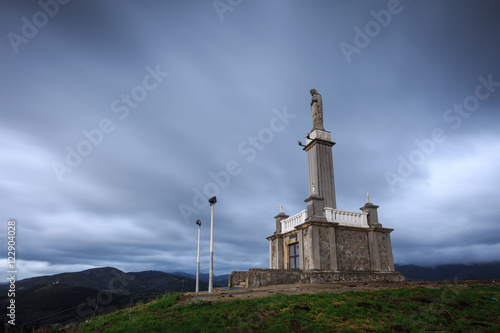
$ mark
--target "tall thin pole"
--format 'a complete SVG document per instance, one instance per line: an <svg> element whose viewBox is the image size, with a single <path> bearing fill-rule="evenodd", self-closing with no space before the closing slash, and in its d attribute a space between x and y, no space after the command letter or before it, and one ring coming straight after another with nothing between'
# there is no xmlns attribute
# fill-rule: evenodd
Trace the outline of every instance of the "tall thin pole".
<svg viewBox="0 0 500 333"><path fill-rule="evenodd" d="M196 279L196 292L199 292L199 280L200 262L200 239L201 227L201 223L197 226L199 226L198 231L198 243L197 258L197 262Z"/></svg>
<svg viewBox="0 0 500 333"><path fill-rule="evenodd" d="M214 223L214 208L212 204L211 207L211 226L210 245L210 261L209 280L209 287L208 292L211 293L213 292L213 243Z"/></svg>

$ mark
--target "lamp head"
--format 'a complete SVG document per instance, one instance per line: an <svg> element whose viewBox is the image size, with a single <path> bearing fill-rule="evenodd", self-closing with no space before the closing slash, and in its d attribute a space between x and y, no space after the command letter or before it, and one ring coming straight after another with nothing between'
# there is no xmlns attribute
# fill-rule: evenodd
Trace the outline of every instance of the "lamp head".
<svg viewBox="0 0 500 333"><path fill-rule="evenodd" d="M210 206L213 206L217 201L216 197L215 196L213 197L208 200L210 204Z"/></svg>
<svg viewBox="0 0 500 333"><path fill-rule="evenodd" d="M201 227L201 221L198 219L196 222L197 225Z"/></svg>

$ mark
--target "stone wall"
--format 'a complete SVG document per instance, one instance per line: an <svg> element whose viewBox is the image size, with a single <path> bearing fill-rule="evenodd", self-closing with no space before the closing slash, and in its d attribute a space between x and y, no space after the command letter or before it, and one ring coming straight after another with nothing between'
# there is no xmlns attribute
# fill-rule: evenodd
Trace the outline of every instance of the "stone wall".
<svg viewBox="0 0 500 333"><path fill-rule="evenodd" d="M342 271L368 271L371 269L370 264L370 258L367 233L363 231L359 231L342 229L336 229L336 236L338 265L338 269Z"/></svg>
<svg viewBox="0 0 500 333"><path fill-rule="evenodd" d="M261 269L251 269L247 272L233 272L229 277L229 287L241 287L252 288L270 285L305 283L345 282L384 281L404 281L404 277L401 273L395 272L344 272L317 270L291 270Z"/></svg>
<svg viewBox="0 0 500 333"><path fill-rule="evenodd" d="M228 286L231 287L243 287L248 288L248 272L244 271L234 271L229 275L228 280Z"/></svg>

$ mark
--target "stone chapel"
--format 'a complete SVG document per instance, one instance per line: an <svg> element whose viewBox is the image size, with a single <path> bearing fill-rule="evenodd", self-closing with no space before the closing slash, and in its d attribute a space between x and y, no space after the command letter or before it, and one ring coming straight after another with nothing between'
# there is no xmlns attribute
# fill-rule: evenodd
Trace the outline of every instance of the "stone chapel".
<svg viewBox="0 0 500 333"><path fill-rule="evenodd" d="M229 286L255 287L273 284L298 283L316 283L340 281L404 281L403 274L395 272L390 234L394 229L384 228L379 221L377 210L379 206L370 203L367 193L367 201L359 213L337 209L336 204L332 147L336 144L331 139L331 133L323 128L323 112L322 97L315 89L311 89L311 112L313 120L313 127L306 140L303 150L307 152L309 195L305 200L307 208L292 216L285 214L280 207L280 213L275 216L276 226L274 234L268 237L269 245L269 269L251 269L247 272L233 272L229 277Z"/></svg>

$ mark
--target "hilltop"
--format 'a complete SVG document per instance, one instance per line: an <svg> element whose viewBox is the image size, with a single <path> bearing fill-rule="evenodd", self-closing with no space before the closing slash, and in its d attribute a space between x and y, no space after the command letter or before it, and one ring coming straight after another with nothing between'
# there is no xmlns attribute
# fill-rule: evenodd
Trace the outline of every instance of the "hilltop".
<svg viewBox="0 0 500 333"><path fill-rule="evenodd" d="M85 332L109 331L118 332L158 332L162 331L183 332L238 332L242 331L257 332L300 332L304 331L319 332L328 331L351 332L363 332L368 331L395 332L447 331L468 332L472 331L491 332L500 332L500 287L497 281L466 281L449 283L406 282L385 289L348 291L352 284L346 283L339 284L276 286L274 290L257 288L255 290L221 291L211 299L207 299L208 294L186 295L175 293L167 295L150 303L123 310L101 317L79 326L68 327L54 331ZM304 293L302 288L321 288L314 293ZM369 284L361 283L355 287L369 288ZM259 297L246 299L250 294Z"/></svg>

